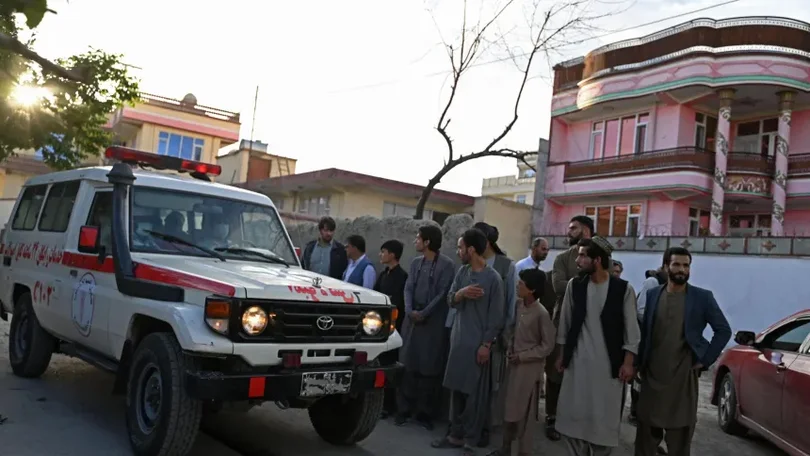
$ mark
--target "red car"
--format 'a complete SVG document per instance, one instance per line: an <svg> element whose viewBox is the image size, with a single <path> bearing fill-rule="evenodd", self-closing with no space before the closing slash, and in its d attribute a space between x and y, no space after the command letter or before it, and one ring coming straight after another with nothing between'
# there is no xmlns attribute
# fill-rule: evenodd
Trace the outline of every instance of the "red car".
<svg viewBox="0 0 810 456"><path fill-rule="evenodd" d="M743 435L749 430L756 432L791 455L800 456L810 456L810 336L810 310L804 310L780 321L758 334L748 331L739 331L735 336L735 341L738 345L728 349L718 359L713 385L711 403L718 407L718 424L724 432L734 435Z"/></svg>

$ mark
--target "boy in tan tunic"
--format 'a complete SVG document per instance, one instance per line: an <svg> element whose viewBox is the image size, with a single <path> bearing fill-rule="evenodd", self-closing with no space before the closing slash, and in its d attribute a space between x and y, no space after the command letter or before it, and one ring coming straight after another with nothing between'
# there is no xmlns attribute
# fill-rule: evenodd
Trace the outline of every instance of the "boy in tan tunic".
<svg viewBox="0 0 810 456"><path fill-rule="evenodd" d="M538 399L545 359L554 348L555 330L549 313L539 300L543 295L546 282L545 272L536 269L527 269L520 272L517 290L519 301L513 338L508 349L508 369L504 416L504 431L502 448L489 453L489 456L511 456L512 441L519 440L518 455L525 456L532 454L532 435L530 421L532 417L538 420Z"/></svg>

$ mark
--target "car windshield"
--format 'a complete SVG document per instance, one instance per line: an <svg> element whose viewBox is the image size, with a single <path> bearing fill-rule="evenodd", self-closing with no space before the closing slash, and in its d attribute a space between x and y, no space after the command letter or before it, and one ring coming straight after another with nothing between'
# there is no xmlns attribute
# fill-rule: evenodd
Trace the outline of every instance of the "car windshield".
<svg viewBox="0 0 810 456"><path fill-rule="evenodd" d="M290 264L297 264L295 254L277 213L273 207L205 195L142 187L132 187L132 215L131 250L138 252L207 256L199 247L216 252L228 259L268 262L269 258L279 258Z"/></svg>

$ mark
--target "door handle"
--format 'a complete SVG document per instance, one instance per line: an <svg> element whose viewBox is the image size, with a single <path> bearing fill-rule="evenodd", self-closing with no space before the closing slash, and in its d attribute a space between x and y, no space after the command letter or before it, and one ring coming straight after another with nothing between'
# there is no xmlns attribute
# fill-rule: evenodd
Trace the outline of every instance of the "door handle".
<svg viewBox="0 0 810 456"><path fill-rule="evenodd" d="M777 372L780 373L786 370L787 368L787 366L783 363L781 363L775 367L777 367Z"/></svg>

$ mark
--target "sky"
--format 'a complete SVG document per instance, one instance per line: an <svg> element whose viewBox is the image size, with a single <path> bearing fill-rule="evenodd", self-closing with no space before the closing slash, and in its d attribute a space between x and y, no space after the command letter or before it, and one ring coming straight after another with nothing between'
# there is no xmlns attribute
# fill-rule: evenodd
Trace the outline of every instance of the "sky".
<svg viewBox="0 0 810 456"><path fill-rule="evenodd" d="M192 92L201 104L242 113L241 138L267 142L271 153L298 159L297 173L332 167L423 185L444 165L448 149L435 127L450 94L450 63L443 42L456 42L462 28L462 0L232 0L225 2L190 0L49 0L48 6L58 13L47 15L39 29L35 50L48 58L66 57L92 47L123 55L145 92L178 98ZM520 106L518 123L501 145L521 150L535 150L540 138L548 138L553 64L582 55L602 45L644 35L700 17L719 18L773 14L773 0L739 0L697 13L684 14L729 0L590 0L589 16L612 15L593 21L591 30L570 36L573 43L546 59L544 54L535 61ZM538 2L541 12L560 4L562 0L516 0L487 35L495 42L480 55L480 63L462 77L450 114L450 131L457 154L479 150L495 137L511 119L525 59L510 60L507 56L527 51L531 2ZM461 165L445 177L437 188L478 196L483 178L517 174L516 161L504 158L483 158ZM468 25L489 17L504 0L469 0ZM807 0L779 0L781 14L810 22ZM255 126L252 121L256 86L259 90ZM682 16L645 26L640 25L678 15Z"/></svg>

